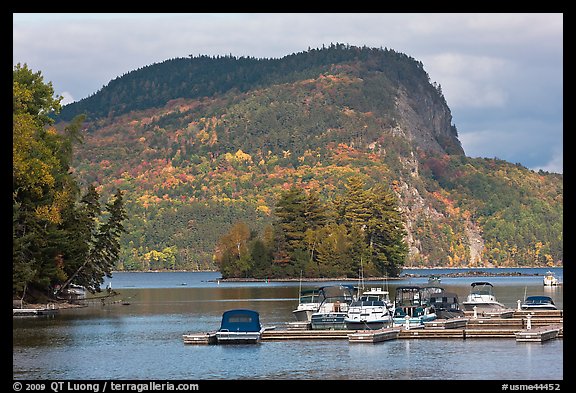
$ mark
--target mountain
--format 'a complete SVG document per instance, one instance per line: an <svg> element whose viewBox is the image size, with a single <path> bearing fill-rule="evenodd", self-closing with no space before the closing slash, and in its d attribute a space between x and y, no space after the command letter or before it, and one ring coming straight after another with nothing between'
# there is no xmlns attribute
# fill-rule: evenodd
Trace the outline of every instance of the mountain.
<svg viewBox="0 0 576 393"><path fill-rule="evenodd" d="M212 258L217 241L237 221L247 222L253 231L261 234L274 219L274 207L280 193L294 184L317 192L326 202L342 194L348 177L359 174L369 186L382 183L394 192L405 215L410 266L494 266L562 264L563 176L535 171L497 159L475 159L466 157L440 86L430 81L422 63L395 50L335 44L275 59L200 56L172 59L133 71L115 79L92 96L64 107L56 123L62 127L77 114L87 113L85 143L76 147L75 174L84 184L96 183L104 196L119 188L125 191L129 220L123 241L124 251L118 269L157 269L161 268L214 269Z"/></svg>

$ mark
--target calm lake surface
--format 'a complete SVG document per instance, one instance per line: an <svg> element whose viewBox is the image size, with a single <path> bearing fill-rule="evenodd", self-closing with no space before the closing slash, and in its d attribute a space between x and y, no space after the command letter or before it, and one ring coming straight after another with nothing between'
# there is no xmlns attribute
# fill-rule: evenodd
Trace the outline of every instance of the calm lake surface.
<svg viewBox="0 0 576 393"><path fill-rule="evenodd" d="M219 273L205 272L135 273L117 272L103 284L103 288L109 283L129 305L115 304L94 304L84 308L63 310L51 317L13 317L13 378L25 380L336 380L522 380L563 381L563 338L542 343L518 343L513 339L458 339L396 340L375 344L349 344L347 340L266 341L256 345L184 345L182 334L217 330L223 312L232 308L249 308L259 311L262 325L281 327L294 319L292 312L296 306L300 287L311 288L340 282L222 282ZM463 302L473 281L490 281L494 286L497 299L513 309L527 295L545 294L551 296L559 308L563 309L563 286L545 288L541 282L547 270L553 270L563 283L563 269L473 269L500 273L516 271L534 275L482 277L442 277L441 286L458 294ZM418 274L387 282L392 299L398 285L426 285L428 274L442 274L465 271L461 269L406 269L403 274ZM365 282L366 287L383 286L382 282Z"/></svg>

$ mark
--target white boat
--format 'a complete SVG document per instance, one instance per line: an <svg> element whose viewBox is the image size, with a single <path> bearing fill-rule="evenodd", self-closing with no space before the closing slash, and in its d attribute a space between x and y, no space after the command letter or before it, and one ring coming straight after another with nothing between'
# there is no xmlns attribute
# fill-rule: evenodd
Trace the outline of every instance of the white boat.
<svg viewBox="0 0 576 393"><path fill-rule="evenodd" d="M311 315L310 321L312 330L342 330L346 329L346 325L345 320L348 315L349 305L356 300L356 288L350 285L337 285L333 286L327 286L319 288L319 293L321 301L319 309Z"/></svg>
<svg viewBox="0 0 576 393"><path fill-rule="evenodd" d="M55 292L56 297L59 299L65 300L73 302L82 300L86 298L87 291L85 287L75 284L71 283L63 289L58 288Z"/></svg>
<svg viewBox="0 0 576 393"><path fill-rule="evenodd" d="M545 275L543 279L543 285L546 286L555 286L559 285L559 281L557 277L555 276L553 272L549 271L548 271Z"/></svg>
<svg viewBox="0 0 576 393"><path fill-rule="evenodd" d="M408 326L410 328L419 327L423 327L425 322L431 321L438 318L433 307L431 307L426 298L423 288L416 286L402 286L396 288L394 305L393 326Z"/></svg>
<svg viewBox="0 0 576 393"><path fill-rule="evenodd" d="M369 290L362 293L358 300L353 301L348 308L348 314L344 321L348 330L374 330L392 326L392 316L388 307L390 303L389 292L377 287Z"/></svg>
<svg viewBox="0 0 576 393"><path fill-rule="evenodd" d="M528 296L521 305L521 310L557 310L557 307L553 301L551 297L547 296L539 295L532 296Z"/></svg>
<svg viewBox="0 0 576 393"><path fill-rule="evenodd" d="M298 322L310 322L312 314L318 311L321 303L319 289L309 289L307 290L300 290L299 295L299 300L297 308L293 310L293 314Z"/></svg>
<svg viewBox="0 0 576 393"><path fill-rule="evenodd" d="M470 292L466 299L462 304L465 311L473 311L475 306L477 311L486 311L501 310L509 308L497 301L497 300L494 294L494 289L492 284L488 282L472 282Z"/></svg>
<svg viewBox="0 0 576 393"><path fill-rule="evenodd" d="M259 318L259 313L253 310L241 309L232 309L224 312L222 316L221 325L220 329L215 333L217 344L252 344L259 343L261 338L262 333L265 329L261 326Z"/></svg>

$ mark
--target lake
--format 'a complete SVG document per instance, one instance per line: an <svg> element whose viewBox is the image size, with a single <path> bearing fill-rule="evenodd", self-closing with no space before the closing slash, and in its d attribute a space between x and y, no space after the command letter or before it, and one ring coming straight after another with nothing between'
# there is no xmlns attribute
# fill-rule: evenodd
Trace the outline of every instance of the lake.
<svg viewBox="0 0 576 393"><path fill-rule="evenodd" d="M13 317L13 378L23 380L339 380L498 381L502 380L563 381L563 338L541 343L518 343L513 339L460 339L395 340L377 344L350 344L345 340L266 341L256 345L223 346L219 345L184 345L182 334L217 330L223 312L232 308L249 308L259 311L263 326L281 326L293 320L292 310L297 306L299 288L311 288L340 282L227 282L220 280L220 274L212 272L189 272L141 273L118 272L104 282L120 293L120 297L126 304L93 304L87 307L63 310L51 317ZM529 275L522 276L468 277L442 277L441 286L465 299L473 281L488 281L493 283L497 300L512 308L527 295L545 294L551 296L559 308L563 309L563 286L545 288L541 282L546 270L552 270L563 280L562 269L512 269ZM444 274L463 270L441 269L412 270L406 269L403 274L417 274L386 282L364 282L367 287L387 285L392 298L397 285L426 285L428 274ZM506 269L495 269L500 275Z"/></svg>

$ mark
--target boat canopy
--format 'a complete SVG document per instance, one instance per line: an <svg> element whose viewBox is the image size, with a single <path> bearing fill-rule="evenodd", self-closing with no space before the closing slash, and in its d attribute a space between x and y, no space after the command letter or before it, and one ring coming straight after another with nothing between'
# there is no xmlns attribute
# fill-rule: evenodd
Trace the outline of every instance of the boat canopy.
<svg viewBox="0 0 576 393"><path fill-rule="evenodd" d="M493 287L493 285L489 282L474 282L470 285L473 287L478 286L488 286Z"/></svg>
<svg viewBox="0 0 576 393"><path fill-rule="evenodd" d="M471 293L481 295L492 295L493 291L493 286L491 283L487 282L473 282L471 285Z"/></svg>
<svg viewBox="0 0 576 393"><path fill-rule="evenodd" d="M352 300L354 296L356 290L355 286L343 284L345 285L326 286L319 288L319 290L324 299L347 300Z"/></svg>
<svg viewBox="0 0 576 393"><path fill-rule="evenodd" d="M259 313L253 310L241 309L236 309L223 312L220 330L239 332L257 332L261 330L261 327L259 319Z"/></svg>

